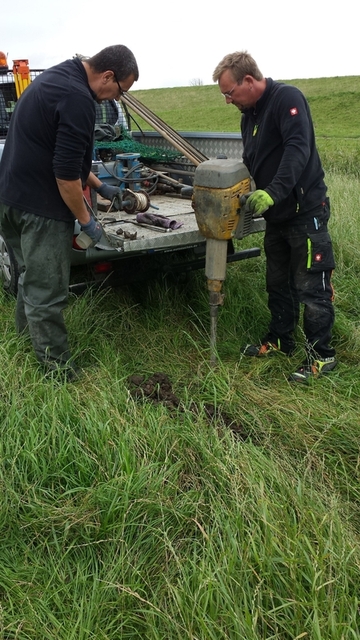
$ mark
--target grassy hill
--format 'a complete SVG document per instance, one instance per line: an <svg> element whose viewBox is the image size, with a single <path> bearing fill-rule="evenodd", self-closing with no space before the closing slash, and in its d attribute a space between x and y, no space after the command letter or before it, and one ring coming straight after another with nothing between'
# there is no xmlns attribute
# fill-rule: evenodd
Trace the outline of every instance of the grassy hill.
<svg viewBox="0 0 360 640"><path fill-rule="evenodd" d="M285 81L296 86L305 94L310 105L320 152L326 169L337 167L360 175L360 120L359 115L360 93L360 76L293 80ZM239 130L240 112L232 105L227 105L216 84L212 85L181 87L136 91L131 92L138 99L176 130L183 131L219 131L230 132ZM150 129L149 125L135 115L135 119L143 130Z"/></svg>
<svg viewBox="0 0 360 640"><path fill-rule="evenodd" d="M217 83L213 85L181 87L135 91L131 91L137 98L175 129L180 130L209 131L238 131L240 112L232 105L227 105L218 88ZM358 106L360 102L360 75L351 77L327 78L300 80L290 80L285 82L298 87L306 96L311 106L317 135L321 136L328 135L339 137L347 136L360 138L360 119L358 113Z"/></svg>

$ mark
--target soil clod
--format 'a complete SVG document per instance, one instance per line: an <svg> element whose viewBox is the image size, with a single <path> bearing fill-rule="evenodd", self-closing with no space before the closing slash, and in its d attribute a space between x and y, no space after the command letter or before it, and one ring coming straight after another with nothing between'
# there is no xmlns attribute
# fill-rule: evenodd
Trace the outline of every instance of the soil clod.
<svg viewBox="0 0 360 640"><path fill-rule="evenodd" d="M130 395L135 399L141 399L150 401L156 404L160 403L170 408L176 408L183 412L185 409L178 396L173 393L172 384L168 376L164 373L160 372L155 372L148 378L142 375L134 374L128 378ZM211 425L218 429L227 428L238 437L243 440L247 440L249 436L243 424L236 421L219 407L215 407L212 403L205 403L200 407L193 402L190 407L190 411L195 415L199 416L202 410L204 413L207 421Z"/></svg>

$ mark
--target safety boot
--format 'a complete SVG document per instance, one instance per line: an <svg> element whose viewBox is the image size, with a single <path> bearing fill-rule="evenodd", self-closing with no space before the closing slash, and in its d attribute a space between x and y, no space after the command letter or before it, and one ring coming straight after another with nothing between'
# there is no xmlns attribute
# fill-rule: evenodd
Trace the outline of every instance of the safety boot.
<svg viewBox="0 0 360 640"><path fill-rule="evenodd" d="M299 367L288 379L291 382L296 382L307 383L312 379L316 379L331 372L336 366L337 362L334 356L322 359L314 359L310 362L308 361Z"/></svg>

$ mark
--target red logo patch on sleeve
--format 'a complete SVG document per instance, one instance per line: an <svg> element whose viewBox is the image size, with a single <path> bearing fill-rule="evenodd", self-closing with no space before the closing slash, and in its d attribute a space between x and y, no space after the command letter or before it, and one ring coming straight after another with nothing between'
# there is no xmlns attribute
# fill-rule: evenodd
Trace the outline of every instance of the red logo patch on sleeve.
<svg viewBox="0 0 360 640"><path fill-rule="evenodd" d="M290 109L290 115L293 116L298 115L298 109L295 107L294 107Z"/></svg>

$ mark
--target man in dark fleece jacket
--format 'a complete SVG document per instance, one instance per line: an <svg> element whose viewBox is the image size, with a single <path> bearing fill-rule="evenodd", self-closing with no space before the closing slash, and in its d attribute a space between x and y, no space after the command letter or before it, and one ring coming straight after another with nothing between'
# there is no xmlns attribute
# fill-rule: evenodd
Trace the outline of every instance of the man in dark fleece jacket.
<svg viewBox="0 0 360 640"><path fill-rule="evenodd" d="M111 200L118 191L117 187L104 184L91 172L96 102L119 99L121 92L129 89L138 78L138 67L133 53L122 44L105 48L91 58L67 60L43 72L29 85L21 96L12 115L0 167L0 228L13 250L19 269L16 319L17 332L29 334L38 360L44 365L47 372L59 372L62 380L76 378L76 368L71 358L63 313L68 297L72 243L75 218L79 221L81 227L94 243L99 242L102 234L101 225L92 218L84 201L83 190L86 185L94 189L104 197Z"/></svg>
<svg viewBox="0 0 360 640"><path fill-rule="evenodd" d="M330 344L334 315L331 275L335 266L330 235L327 226L330 210L321 162L316 148L313 124L308 104L303 94L295 87L275 82L270 78L264 78L253 58L246 52L235 52L224 57L215 70L213 76L228 104L233 104L242 112L241 129L243 144L243 160L255 183L256 189L248 198L247 204L255 216L263 215L266 220L264 247L267 261L266 280L269 307L271 318L268 332L258 345L247 345L242 352L250 356L264 356L281 351L291 356L295 347L293 332L299 321L300 303L304 304L303 324L306 341L306 361L290 376L289 381L306 382L310 379L332 371L336 365L335 351Z"/></svg>

